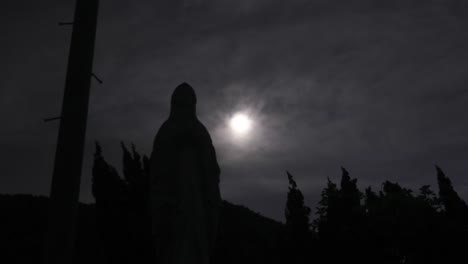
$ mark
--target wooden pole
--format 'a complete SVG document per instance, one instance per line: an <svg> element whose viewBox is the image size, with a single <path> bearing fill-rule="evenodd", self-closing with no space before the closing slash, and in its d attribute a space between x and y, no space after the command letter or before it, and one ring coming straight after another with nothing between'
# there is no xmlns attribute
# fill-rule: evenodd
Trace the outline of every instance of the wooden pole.
<svg viewBox="0 0 468 264"><path fill-rule="evenodd" d="M98 6L99 0L77 0L74 17L72 36L62 108L53 175L50 194L48 227L45 240L44 264L71 264L74 260L75 236L81 175L87 119L90 84L92 73Z"/></svg>

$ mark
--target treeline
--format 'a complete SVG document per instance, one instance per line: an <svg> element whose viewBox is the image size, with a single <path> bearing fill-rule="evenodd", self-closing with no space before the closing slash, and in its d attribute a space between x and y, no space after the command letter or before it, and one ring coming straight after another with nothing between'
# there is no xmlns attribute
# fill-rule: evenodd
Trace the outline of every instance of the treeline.
<svg viewBox="0 0 468 264"><path fill-rule="evenodd" d="M357 179L352 179L346 169L342 168L342 177L339 185L328 179L327 186L323 189L317 211L317 218L310 222L310 209L304 205L304 199L291 175L288 175L290 183L286 213L286 226L294 243L293 247L289 249L294 263L310 263L314 259L319 263L460 263L467 260L468 232L468 207L454 189L450 180L439 167L436 167L438 187L438 195L427 185L422 186L416 193L395 183L387 181L382 184L382 189L377 192L368 187L362 192L357 187Z"/></svg>
<svg viewBox="0 0 468 264"><path fill-rule="evenodd" d="M223 201L216 247L213 258L214 264L287 263L295 264L310 263L381 263L395 264L400 263L463 263L466 257L468 230L468 207L454 189L450 180L438 166L436 170L438 190L434 191L426 184L416 192L391 182L385 181L379 190L368 188L362 191L357 187L357 179L351 177L347 170L342 168L341 182L335 183L329 180L322 192L315 216L311 215L311 209L305 204L303 195L292 175L288 172L289 188L284 203L277 206L284 208L286 223L282 224L262 216L246 208ZM96 203L89 205L80 204L75 263L147 263L151 253L150 218L148 211L148 158L139 154L134 147L128 148L122 143L122 176L105 160L101 147L97 143L94 157L92 190ZM47 215L48 198L25 195L0 195L0 243L2 263L36 263L40 260Z"/></svg>
<svg viewBox="0 0 468 264"><path fill-rule="evenodd" d="M468 207L455 191L450 180L439 167L436 167L438 187L438 195L427 185L422 186L417 193L389 181L384 182L380 191L373 191L370 186L362 192L357 186L357 179L352 179L346 169L342 168L342 177L339 185L329 180L323 191L316 212L316 217L312 220L310 208L304 204L304 197L292 175L288 171L289 189L287 196L285 210L286 223L284 228L256 228L254 223L253 228L247 228L253 219L249 217L246 222L239 221L240 215L223 213L219 239L215 256L215 263L307 263L315 261L319 263L431 263L452 262L465 257L463 250L468 244L464 242L468 236ZM100 229L109 246L111 263L127 263L135 258L147 257L150 252L150 219L147 213L148 203L148 158L139 154L133 145L130 152L122 143L123 157L123 178L119 177L115 169L104 160L100 146L97 143L93 173L93 192L95 196ZM127 239L117 239L112 231L124 226L128 228L117 235L125 235ZM127 250L114 250L125 246ZM111 219L119 219L110 225ZM251 235L259 232L264 234Z"/></svg>

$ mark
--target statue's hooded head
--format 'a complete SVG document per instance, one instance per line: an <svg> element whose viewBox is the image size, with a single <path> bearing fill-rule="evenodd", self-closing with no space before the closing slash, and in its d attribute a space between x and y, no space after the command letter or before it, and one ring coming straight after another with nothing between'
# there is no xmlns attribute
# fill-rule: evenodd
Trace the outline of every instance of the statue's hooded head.
<svg viewBox="0 0 468 264"><path fill-rule="evenodd" d="M196 119L196 106L197 100L195 92L191 86L186 83L181 83L175 90L172 95L171 102L171 109L170 118L173 119L179 120Z"/></svg>

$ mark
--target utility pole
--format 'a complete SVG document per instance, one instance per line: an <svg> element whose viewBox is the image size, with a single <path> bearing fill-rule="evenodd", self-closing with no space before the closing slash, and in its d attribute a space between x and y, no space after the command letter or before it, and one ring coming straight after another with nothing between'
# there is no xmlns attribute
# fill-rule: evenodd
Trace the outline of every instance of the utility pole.
<svg viewBox="0 0 468 264"><path fill-rule="evenodd" d="M90 85L91 81L96 29L99 0L77 0L75 9L74 22L58 24L63 25L73 24L73 28L62 108L61 116L50 120L60 119L60 123L49 203L49 210L48 229L45 235L44 264L72 264L74 260L75 236L81 175L87 119Z"/></svg>

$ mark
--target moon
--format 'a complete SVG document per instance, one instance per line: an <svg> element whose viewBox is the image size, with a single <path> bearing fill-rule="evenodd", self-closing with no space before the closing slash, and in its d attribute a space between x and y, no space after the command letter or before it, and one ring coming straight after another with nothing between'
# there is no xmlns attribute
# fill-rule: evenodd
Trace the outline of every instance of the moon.
<svg viewBox="0 0 468 264"><path fill-rule="evenodd" d="M233 132L237 135L246 135L251 129L252 125L252 121L249 116L243 113L235 113L230 120L230 126Z"/></svg>

